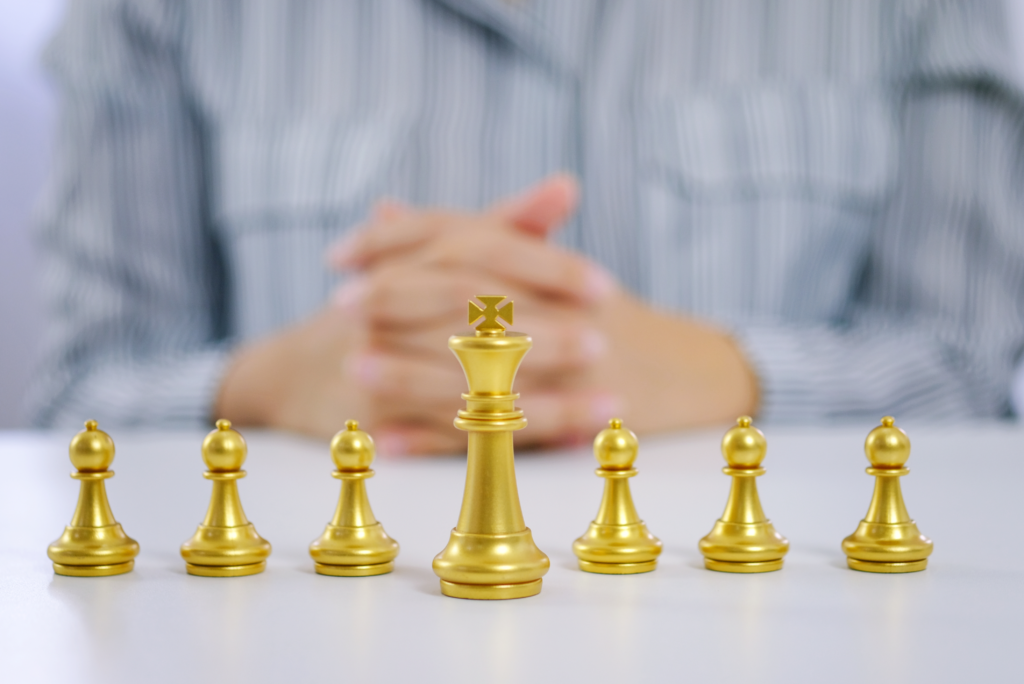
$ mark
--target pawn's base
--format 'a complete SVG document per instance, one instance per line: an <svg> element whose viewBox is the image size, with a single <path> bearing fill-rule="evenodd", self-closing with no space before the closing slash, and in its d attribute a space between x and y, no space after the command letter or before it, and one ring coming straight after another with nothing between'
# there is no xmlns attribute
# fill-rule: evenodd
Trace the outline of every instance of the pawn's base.
<svg viewBox="0 0 1024 684"><path fill-rule="evenodd" d="M134 559L129 561L120 563L105 565L69 565L57 563L53 563L53 568L55 573L63 576L86 577L109 576L124 574L132 570L134 566Z"/></svg>
<svg viewBox="0 0 1024 684"><path fill-rule="evenodd" d="M783 566L783 559L758 562L740 562L720 561L705 557L705 567L710 570L721 572L740 573L760 573L780 570Z"/></svg>
<svg viewBox="0 0 1024 684"><path fill-rule="evenodd" d="M886 562L864 561L848 557L848 566L852 569L864 572L881 573L904 573L917 572L925 570L927 566L927 559L905 562Z"/></svg>
<svg viewBox="0 0 1024 684"><path fill-rule="evenodd" d="M315 562L315 571L319 574L328 576L353 577L372 576L386 574L392 572L394 568L394 561L384 563L365 565L332 565Z"/></svg>
<svg viewBox="0 0 1024 684"><path fill-rule="evenodd" d="M628 574L636 574L650 572L656 569L657 564L657 560L632 563L605 563L586 561L582 559L578 561L580 570L593 573L621 575Z"/></svg>
<svg viewBox="0 0 1024 684"><path fill-rule="evenodd" d="M186 563L186 569L188 574L196 576L213 577L233 577L253 575L258 574L264 571L266 567L266 561L251 564L228 566L209 566Z"/></svg>
<svg viewBox="0 0 1024 684"><path fill-rule="evenodd" d="M441 590L443 595L456 598L480 600L500 600L524 598L539 594L542 587L542 578L534 581L524 583L497 585L483 585L461 584L440 580Z"/></svg>

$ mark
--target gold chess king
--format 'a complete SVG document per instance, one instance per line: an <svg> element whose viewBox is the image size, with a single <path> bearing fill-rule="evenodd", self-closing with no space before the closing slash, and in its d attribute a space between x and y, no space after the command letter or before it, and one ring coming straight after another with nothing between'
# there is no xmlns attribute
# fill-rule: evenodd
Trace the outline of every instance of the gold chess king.
<svg viewBox="0 0 1024 684"><path fill-rule="evenodd" d="M447 596L470 599L510 599L532 596L541 592L542 576L549 570L550 560L534 543L530 529L526 527L520 505L515 475L512 431L523 429L528 423L514 401L520 396L511 391L520 362L533 345L530 336L512 332L507 333L499 318L511 325L513 321L513 302L499 306L506 297L478 296L483 308L469 301L469 325L483 319L472 336L451 336L449 346L463 367L470 391L461 395L467 404L454 421L455 428L468 432L467 474L463 503L457 524L446 547L433 561L434 572L440 577L442 593Z"/></svg>

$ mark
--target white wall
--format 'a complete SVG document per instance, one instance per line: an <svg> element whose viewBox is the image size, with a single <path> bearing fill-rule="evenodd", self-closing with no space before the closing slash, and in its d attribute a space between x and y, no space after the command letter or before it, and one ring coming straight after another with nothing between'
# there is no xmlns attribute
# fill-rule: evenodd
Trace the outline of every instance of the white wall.
<svg viewBox="0 0 1024 684"><path fill-rule="evenodd" d="M27 229L34 200L44 179L49 155L54 114L54 99L38 65L38 53L57 21L64 0L0 0L0 429L25 425L21 399L27 385L41 335L43 320L33 269L33 261Z"/></svg>
<svg viewBox="0 0 1024 684"><path fill-rule="evenodd" d="M34 277L33 258L27 231L32 207L43 181L50 150L55 105L52 94L38 65L39 52L59 17L64 0L0 0L0 428L20 427L26 423L20 404L39 345L43 322L38 292ZM1009 0L1018 48L1018 61L1024 74L1024 0Z"/></svg>

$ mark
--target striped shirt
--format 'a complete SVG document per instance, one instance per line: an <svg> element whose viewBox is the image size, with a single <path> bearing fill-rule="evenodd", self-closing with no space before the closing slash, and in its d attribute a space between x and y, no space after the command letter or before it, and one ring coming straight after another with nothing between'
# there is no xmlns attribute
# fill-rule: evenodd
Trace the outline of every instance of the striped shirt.
<svg viewBox="0 0 1024 684"><path fill-rule="evenodd" d="M764 419L805 421L886 412L942 418L1007 415L1012 369L1024 345L1024 105L1015 77L1002 6L995 2L827 0L361 0L75 0L45 57L62 94L58 153L36 227L52 321L48 356L31 399L38 425L70 424L89 416L114 424L180 424L206 421L232 347L316 312L339 279L324 267L324 249L363 219L374 200L387 195L414 204L479 209L558 170L574 172L583 185L582 207L557 239L606 266L630 290L659 307L711 320L732 331L758 374Z"/></svg>

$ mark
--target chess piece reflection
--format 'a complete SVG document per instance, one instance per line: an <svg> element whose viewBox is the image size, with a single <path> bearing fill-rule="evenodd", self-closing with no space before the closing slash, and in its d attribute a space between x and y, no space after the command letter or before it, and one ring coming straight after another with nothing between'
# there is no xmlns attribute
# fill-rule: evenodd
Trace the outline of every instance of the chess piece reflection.
<svg viewBox="0 0 1024 684"><path fill-rule="evenodd" d="M85 422L85 430L78 433L72 440L69 447L70 460L76 469L70 476L80 481L80 491L77 505L71 521L60 538L48 547L47 555L53 562L55 574L81 577L118 575L133 570L134 559L139 552L139 544L127 536L114 517L108 501L104 480L114 476L114 472L108 470L115 457L114 443L105 432L98 430L96 421Z"/></svg>
<svg viewBox="0 0 1024 684"><path fill-rule="evenodd" d="M902 430L894 425L894 418L886 416L869 434L865 442L865 453L871 465L865 472L876 477L874 492L867 514L854 533L843 540L842 547L848 558L849 567L856 570L880 573L901 573L921 571L927 567L927 558L933 550L933 542L922 534L907 512L902 495L900 477L911 472L904 466L910 455L910 440Z"/></svg>
<svg viewBox="0 0 1024 684"><path fill-rule="evenodd" d="M728 466L722 469L724 473L732 477L732 485L724 512L709 534L700 540L699 547L705 558L705 566L711 570L739 573L754 573L778 570L783 566L783 558L788 550L789 542L777 532L762 510L755 479L766 472L761 466L767 447L764 435L752 425L749 417L743 416L723 437L721 449Z"/></svg>
<svg viewBox="0 0 1024 684"><path fill-rule="evenodd" d="M310 545L310 554L314 560L316 573L335 576L367 576L384 574L392 571L399 551L399 544L389 537L374 516L366 493L365 480L373 476L374 472L369 466L376 455L372 437L358 429L358 421L348 420L345 429L336 434L331 443L331 454L337 469L331 475L341 481L341 492L334 516L322 535Z"/></svg>
<svg viewBox="0 0 1024 684"><path fill-rule="evenodd" d="M594 442L594 454L600 466L594 473L605 480L604 492L598 513L585 534L573 542L573 550L579 560L580 570L604 574L632 574L649 572L655 569L662 549L662 542L650 533L636 511L632 498L628 479L636 475L638 471L633 467L638 453L638 442L634 433L622 427L621 419L611 419L608 428L600 432Z"/></svg>
<svg viewBox="0 0 1024 684"><path fill-rule="evenodd" d="M218 420L214 431L210 432L203 441L202 456L208 469L203 476L212 481L212 495L206 516L193 537L181 545L181 554L186 562L186 569L189 574L212 577L231 577L257 574L264 571L272 546L258 534L253 524L247 520L238 494L237 481L247 474L241 468L247 456L247 446L242 436L232 428L228 420Z"/></svg>
<svg viewBox="0 0 1024 684"><path fill-rule="evenodd" d="M526 420L514 404L519 395L511 392L515 376L522 359L532 346L531 337L517 333L506 334L499 317L511 324L513 317L512 301L498 309L505 296L479 296L484 309L469 301L469 325L483 317L473 336L451 336L449 345L463 367L470 391L462 396L468 404L454 421L455 428L469 432L466 485L460 516L447 546L433 561L434 572L441 578L441 592L447 596L472 599L509 599L533 596L541 591L542 577L549 568L549 559L536 545L522 515L515 476L512 432L526 427Z"/></svg>

